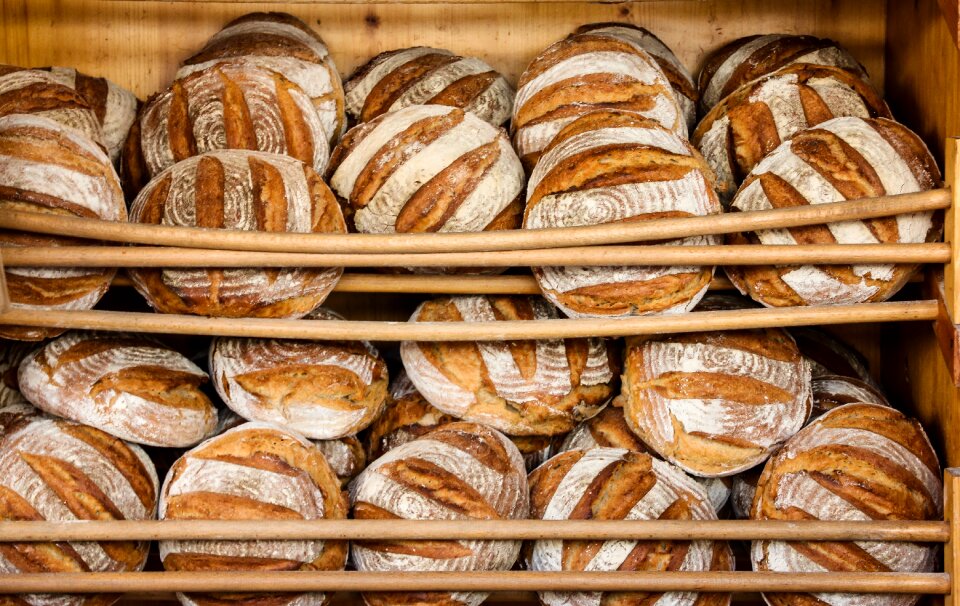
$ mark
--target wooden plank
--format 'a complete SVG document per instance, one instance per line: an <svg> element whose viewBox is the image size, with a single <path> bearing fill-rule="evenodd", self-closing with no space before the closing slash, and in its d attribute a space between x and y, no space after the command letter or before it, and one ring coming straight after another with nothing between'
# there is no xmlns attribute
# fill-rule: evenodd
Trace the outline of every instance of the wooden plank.
<svg viewBox="0 0 960 606"><path fill-rule="evenodd" d="M938 2L945 22L953 39L955 44L960 43L960 2L957 0L939 0Z"/></svg>
<svg viewBox="0 0 960 606"><path fill-rule="evenodd" d="M950 537L944 548L944 572L950 575L951 581L951 587L945 599L944 606L960 606L960 469L954 468L947 468L944 473L944 516L950 530Z"/></svg>
<svg viewBox="0 0 960 606"><path fill-rule="evenodd" d="M944 283L944 300L949 316L954 324L960 323L960 221L957 213L960 212L960 187L958 165L960 161L960 140L956 137L948 137L945 146L946 151L945 162L945 182L950 189L952 197L952 205L946 209L944 221L944 242L953 244L953 256L943 269Z"/></svg>

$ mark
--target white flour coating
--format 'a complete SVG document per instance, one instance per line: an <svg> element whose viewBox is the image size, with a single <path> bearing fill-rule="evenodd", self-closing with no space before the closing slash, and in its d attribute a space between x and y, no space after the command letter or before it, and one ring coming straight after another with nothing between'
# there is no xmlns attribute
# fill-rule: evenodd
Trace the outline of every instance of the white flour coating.
<svg viewBox="0 0 960 606"><path fill-rule="evenodd" d="M736 519L749 519L756 488L756 477L751 477L750 472L745 473L736 475L731 478L731 491L730 500L733 512Z"/></svg>
<svg viewBox="0 0 960 606"><path fill-rule="evenodd" d="M869 385L856 379L843 376L831 375L824 375L813 378L811 383L813 396L815 403L822 398L832 399L841 398L850 402L861 402L885 406L891 406L884 396Z"/></svg>
<svg viewBox="0 0 960 606"><path fill-rule="evenodd" d="M361 471L364 462L362 458L358 456L347 440L352 440L357 443L355 438L351 438L324 440L318 440L312 441L322 453L335 474L342 479L352 477Z"/></svg>
<svg viewBox="0 0 960 606"><path fill-rule="evenodd" d="M30 113L54 121L66 127L97 144L103 143L103 134L101 125L94 110L86 105L82 107L62 107L39 111L31 108ZM35 87L55 90L61 87L73 88L56 75L46 70L36 70L26 69L9 73L0 77L0 95L14 94L25 95L21 90L30 87Z"/></svg>
<svg viewBox="0 0 960 606"><path fill-rule="evenodd" d="M207 44L207 49L231 38L261 35L262 34L295 40L314 53L316 62L327 62L331 60L328 49L322 41L293 25L264 19L262 20L252 20L227 26L211 37Z"/></svg>
<svg viewBox="0 0 960 606"><path fill-rule="evenodd" d="M344 83L345 103L346 112L353 118L358 119L368 96L375 86L384 78L402 66L422 56L439 54L451 56L454 54L448 50L429 47L412 47L385 54L372 60L367 72L361 77L354 75Z"/></svg>
<svg viewBox="0 0 960 606"><path fill-rule="evenodd" d="M833 117L849 117L870 118L871 109L860 95L849 85L833 77L819 77L806 80L806 86L813 89L828 108ZM885 108L886 104L880 99L881 107Z"/></svg>
<svg viewBox="0 0 960 606"><path fill-rule="evenodd" d="M730 126L730 119L728 115L721 115L711 125L697 143L697 148L716 175L716 191L726 204L736 191L736 185L733 168L732 158L728 152L728 137Z"/></svg>
<svg viewBox="0 0 960 606"><path fill-rule="evenodd" d="M163 347L144 337L134 344L122 344L80 359L60 360L63 355L70 356L72 349L86 342L100 338L96 333L70 332L47 344L42 350L25 359L20 366L19 381L23 395L35 405L44 411L95 427L123 439L147 445L185 447L195 444L213 432L216 424L216 412L211 404L199 409L177 406L159 399L149 399L120 388L102 389L100 383L121 373L156 367L205 379L207 374L176 351ZM44 365L53 369L49 375Z"/></svg>
<svg viewBox="0 0 960 606"><path fill-rule="evenodd" d="M408 89L389 107L390 112L410 105L425 103L455 82L465 77L494 71L493 68L478 58L466 57L434 70ZM499 76L479 95L480 99L474 99L474 114L497 127L509 118L512 108L512 89L501 76Z"/></svg>
<svg viewBox="0 0 960 606"><path fill-rule="evenodd" d="M705 108L711 108L721 101L721 93L735 70L755 52L761 48L787 35L781 34L774 34L761 36L741 46L718 66L701 95L701 102Z"/></svg>
<svg viewBox="0 0 960 606"><path fill-rule="evenodd" d="M14 341L1 341L0 346L0 415L11 406L26 405L31 408L18 388L14 385L8 384L3 378L9 373L15 377L19 366L24 357L36 348L34 344ZM2 427L0 427L0 434L4 433Z"/></svg>
<svg viewBox="0 0 960 606"><path fill-rule="evenodd" d="M463 202L446 221L439 231L444 232L458 232L481 231L508 205L522 193L525 179L522 166L505 134L501 130L497 136L499 155L495 163L486 173L484 177L466 197ZM500 210L492 216L487 207L492 205Z"/></svg>

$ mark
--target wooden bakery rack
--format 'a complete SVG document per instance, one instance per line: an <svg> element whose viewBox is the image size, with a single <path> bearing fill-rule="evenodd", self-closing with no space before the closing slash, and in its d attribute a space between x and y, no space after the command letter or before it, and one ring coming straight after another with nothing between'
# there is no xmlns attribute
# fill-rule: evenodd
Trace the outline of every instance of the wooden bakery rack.
<svg viewBox="0 0 960 606"><path fill-rule="evenodd" d="M267 6L299 15L320 31L344 74L382 50L417 44L446 47L486 59L514 80L535 53L582 23L631 20L656 32L687 62L733 38L756 33L797 32L835 38L861 59L887 96L896 117L921 134L944 164L946 187L928 192L808 207L591 227L470 234L366 235L270 234L127 224L19 212L0 215L0 228L87 238L89 247L0 248L2 265L41 267L230 267L341 266L349 268L330 301L350 310L348 321L211 318L114 311L31 311L6 308L6 288L0 288L0 323L172 334L375 340L490 340L627 335L775 326L832 325L866 354L873 370L893 379L892 394L922 420L945 464L960 467L960 222L955 215L960 205L960 65L958 0L693 0L609 2L502 0L391 2L343 2L95 0L9 0L0 4L0 62L21 65L68 65L111 78L145 97L169 80L178 62L230 18ZM192 539L592 539L853 540L930 542L944 544L943 573L649 573L587 572L405 573L312 572L0 574L0 594L84 592L149 593L183 591L294 591L557 590L917 593L945 597L946 605L960 602L960 538L960 468L945 471L945 520L921 522L621 521L499 521L495 522L329 521L0 522L0 542ZM573 265L720 265L735 264L853 263L923 263L923 278L894 303L705 312L614 320L558 320L456 324L407 322L410 294L539 293L531 276L464 277L361 273L354 268ZM688 236L787 227L945 209L944 242L912 245L748 246L649 246L642 243ZM718 277L713 287L730 288Z"/></svg>

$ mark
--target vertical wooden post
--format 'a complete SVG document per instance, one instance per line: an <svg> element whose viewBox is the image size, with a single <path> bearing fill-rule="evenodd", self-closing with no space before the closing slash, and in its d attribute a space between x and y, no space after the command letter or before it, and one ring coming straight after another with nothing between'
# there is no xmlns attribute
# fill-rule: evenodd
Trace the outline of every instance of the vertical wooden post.
<svg viewBox="0 0 960 606"><path fill-rule="evenodd" d="M945 182L951 191L952 203L946 212L944 226L944 241L951 244L952 248L951 260L944 268L944 300L951 323L960 324L960 218L956 215L960 207L960 171L958 171L958 162L960 162L960 137L950 137L946 139Z"/></svg>
<svg viewBox="0 0 960 606"><path fill-rule="evenodd" d="M7 288L5 272L3 266L2 254L0 257L0 313L7 311L10 306L10 300Z"/></svg>
<svg viewBox="0 0 960 606"><path fill-rule="evenodd" d="M944 518L949 524L950 538L944 546L944 571L950 575L950 582L951 592L945 597L944 606L960 606L960 468L947 468L944 473Z"/></svg>

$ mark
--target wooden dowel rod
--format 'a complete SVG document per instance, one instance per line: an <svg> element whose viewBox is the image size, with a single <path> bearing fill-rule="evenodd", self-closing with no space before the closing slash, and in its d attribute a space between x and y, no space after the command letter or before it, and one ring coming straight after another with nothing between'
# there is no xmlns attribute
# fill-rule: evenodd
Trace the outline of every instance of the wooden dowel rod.
<svg viewBox="0 0 960 606"><path fill-rule="evenodd" d="M829 541L854 540L925 542L944 543L950 538L948 524L941 521L803 521L799 522L734 520L705 521L639 520L574 520L554 521L532 520L464 521L374 520L309 520L283 521L193 520L127 521L67 522L23 521L0 522L0 542L171 540L207 539L226 540L297 540L304 539L345 540L407 540L482 539L499 540L568 539L601 540L629 539L638 540L752 540L756 539Z"/></svg>
<svg viewBox="0 0 960 606"><path fill-rule="evenodd" d="M108 241L162 246L267 252L361 254L499 251L620 244L681 238L701 234L721 234L809 225L940 209L948 207L951 199L948 190L940 189L917 193L816 205L700 217L689 217L567 228L495 231L472 233L380 234L301 234L208 229L122 223L21 211L8 211L0 215L0 228Z"/></svg>
<svg viewBox="0 0 960 606"><path fill-rule="evenodd" d="M286 592L321 591L521 591L540 590L563 591L690 591L723 592L744 591L945 594L949 588L949 576L942 573L784 573L758 572L569 572L496 571L478 572L370 572L335 571L323 572L225 572L206 572L56 573L0 574L0 593L63 593L176 591L181 592Z"/></svg>
<svg viewBox="0 0 960 606"><path fill-rule="evenodd" d="M808 307L731 310L612 319L572 319L488 322L391 322L326 320L322 321L252 318L223 318L131 312L12 309L0 315L0 324L78 329L174 334L210 335L296 339L401 341L406 340L439 341L511 340L588 337L614 337L645 334L662 334L716 330L901 321L934 320L938 312L937 301L896 302Z"/></svg>
<svg viewBox="0 0 960 606"><path fill-rule="evenodd" d="M619 246L562 248L488 252L401 254L341 254L273 253L163 247L132 247L104 246L0 248L4 264L9 267L149 267L182 268L210 267L223 268L272 267L473 267L568 266L777 265L879 263L947 263L950 259L950 245L943 243L921 244L845 244L821 245Z"/></svg>

